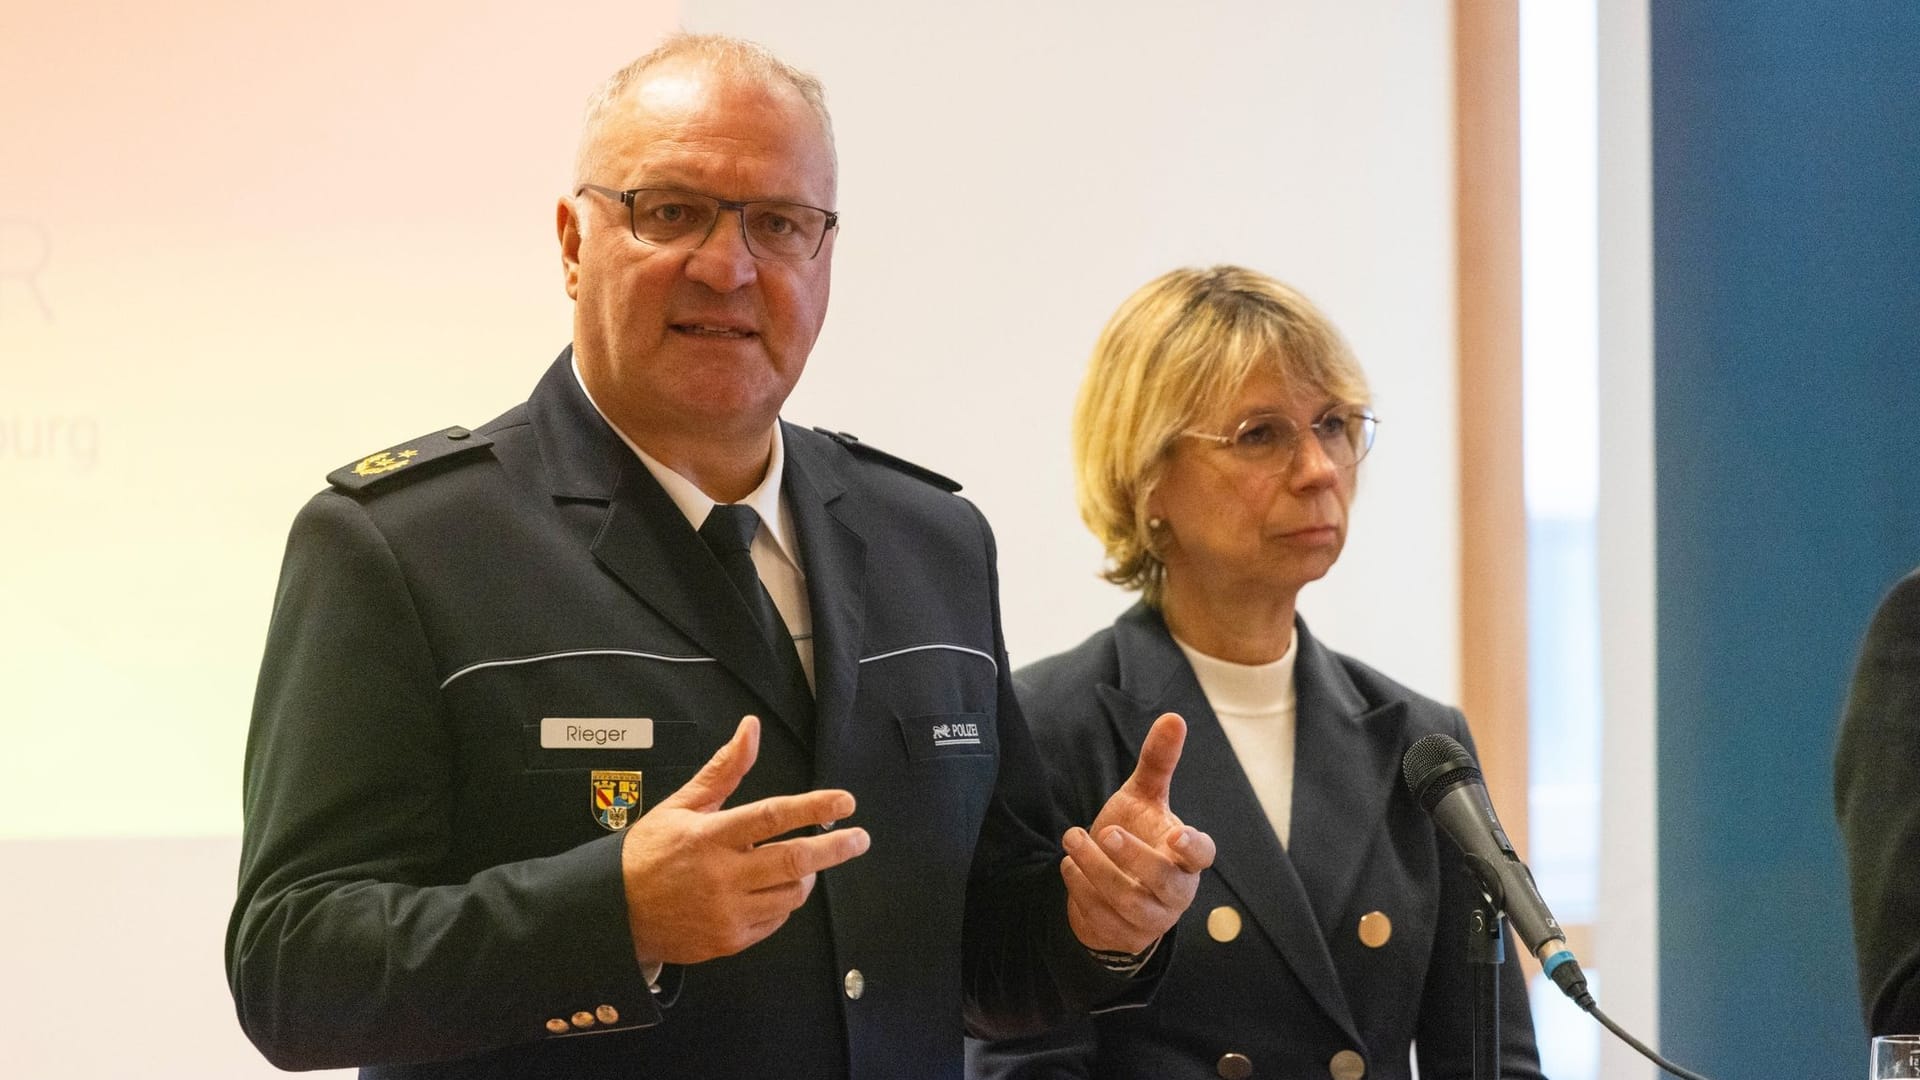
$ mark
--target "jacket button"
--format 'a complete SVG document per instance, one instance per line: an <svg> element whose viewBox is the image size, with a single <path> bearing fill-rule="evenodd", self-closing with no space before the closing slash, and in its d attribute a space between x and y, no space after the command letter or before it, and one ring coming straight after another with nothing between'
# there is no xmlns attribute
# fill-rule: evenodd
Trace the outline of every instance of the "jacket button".
<svg viewBox="0 0 1920 1080"><path fill-rule="evenodd" d="M1235 940L1241 932L1243 923L1240 913L1234 907L1222 905L1214 908L1209 912L1206 923L1209 936L1218 942L1225 943Z"/></svg>
<svg viewBox="0 0 1920 1080"><path fill-rule="evenodd" d="M595 1016L601 1022L607 1024L613 1024L618 1022L620 1015L616 1008L608 1004L602 1004L595 1009Z"/></svg>
<svg viewBox="0 0 1920 1080"><path fill-rule="evenodd" d="M1349 1050L1344 1050L1335 1054L1329 1061L1329 1072L1333 1080L1361 1080L1366 1071L1364 1060L1359 1053Z"/></svg>
<svg viewBox="0 0 1920 1080"><path fill-rule="evenodd" d="M571 1018L572 1025L576 1028L584 1030L595 1025L596 1019L593 1013L582 1010L573 1014Z"/></svg>
<svg viewBox="0 0 1920 1080"><path fill-rule="evenodd" d="M852 1000L858 1000L863 996L865 985L863 974L857 969L852 969L847 972L843 982L845 995Z"/></svg>
<svg viewBox="0 0 1920 1080"><path fill-rule="evenodd" d="M1361 917L1357 931L1359 940L1367 947L1377 949L1387 944L1392 935L1392 924L1390 918L1383 912L1376 910L1368 913Z"/></svg>
<svg viewBox="0 0 1920 1080"><path fill-rule="evenodd" d="M1246 1080L1254 1074L1250 1057L1236 1052L1229 1052L1220 1057L1216 1065L1216 1074L1224 1080Z"/></svg>
<svg viewBox="0 0 1920 1080"><path fill-rule="evenodd" d="M557 1018L553 1018L546 1021L545 1026L546 1030L553 1034L563 1034L569 1031L570 1027L568 1023L565 1019Z"/></svg>

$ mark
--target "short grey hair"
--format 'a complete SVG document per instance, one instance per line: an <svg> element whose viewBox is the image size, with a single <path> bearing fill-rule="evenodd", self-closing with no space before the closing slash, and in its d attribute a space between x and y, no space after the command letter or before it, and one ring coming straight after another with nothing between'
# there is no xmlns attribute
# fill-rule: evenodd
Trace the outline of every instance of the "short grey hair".
<svg viewBox="0 0 1920 1080"><path fill-rule="evenodd" d="M745 39L725 35L676 32L652 50L615 72L590 97L586 107L583 128L576 159L575 185L592 182L592 172L598 164L600 131L606 118L647 71L664 62L685 58L703 61L713 69L745 78L764 86L786 85L798 93L818 117L837 174L837 161L831 117L826 104L824 86L818 78L785 62L765 46Z"/></svg>

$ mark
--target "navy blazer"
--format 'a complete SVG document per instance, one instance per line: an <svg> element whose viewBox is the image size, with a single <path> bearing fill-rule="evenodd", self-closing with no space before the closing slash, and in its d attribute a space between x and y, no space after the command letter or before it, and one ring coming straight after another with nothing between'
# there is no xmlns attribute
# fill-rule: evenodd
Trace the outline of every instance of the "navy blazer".
<svg viewBox="0 0 1920 1080"><path fill-rule="evenodd" d="M472 434L454 428L367 458L306 505L293 526L271 623L248 746L240 891L227 936L228 975L244 1030L274 1063L290 1069L360 1065L377 1077L959 1077L964 1033L1033 1030L1097 1003L1144 998L1154 976L1129 982L1099 966L1070 934L1057 867L1061 831L1030 736L1012 694L1000 629L993 539L977 510L910 467L851 443L787 425L785 480L813 615L817 700L800 700L720 566L664 491L583 396L564 352L526 403ZM873 845L866 855L821 874L812 896L779 931L739 954L669 971L654 995L634 960L621 875L621 818L635 818L686 782L751 711L763 717L761 756L732 803L829 786L851 790ZM651 746L576 749L542 745L543 718L649 719ZM594 773L639 774L637 785L602 790ZM638 799L626 815L607 814L609 801Z"/></svg>
<svg viewBox="0 0 1920 1080"><path fill-rule="evenodd" d="M1401 758L1410 743L1437 731L1472 746L1463 716L1322 645L1297 621L1297 729L1290 845L1281 846L1188 662L1156 611L1139 604L1079 647L1020 670L1015 682L1066 814L1078 821L1104 801L1097 793L1126 779L1152 721L1169 710L1185 717L1190 733L1172 788L1171 807L1187 823L1212 834L1219 854L1180 925L1181 953L1148 1008L1101 1016L1043 1036L969 1047L974 1076L984 1078L1091 1077L1154 1080L1231 1076L1389 1080L1409 1077L1409 1050L1417 1043L1422 1080L1471 1078L1473 975L1465 951L1477 890L1452 843L1439 836L1402 781ZM1515 1080L1540 1076L1523 976L1512 939L1500 974L1503 1076Z"/></svg>

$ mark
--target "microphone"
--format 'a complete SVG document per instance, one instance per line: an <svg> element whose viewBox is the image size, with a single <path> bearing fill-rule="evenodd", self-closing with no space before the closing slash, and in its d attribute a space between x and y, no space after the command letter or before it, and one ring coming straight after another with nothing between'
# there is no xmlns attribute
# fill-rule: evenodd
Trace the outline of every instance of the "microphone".
<svg viewBox="0 0 1920 1080"><path fill-rule="evenodd" d="M1561 929L1540 894L1528 868L1515 853L1494 812L1478 764L1458 741L1437 732L1414 743L1403 756L1403 773L1411 794L1460 849L1490 902L1505 913L1521 939L1541 962L1543 969L1576 1005L1653 1063L1682 1080L1705 1080L1703 1076L1676 1065L1630 1034L1598 1008Z"/></svg>
<svg viewBox="0 0 1920 1080"><path fill-rule="evenodd" d="M1540 894L1531 873L1513 849L1496 816L1477 763L1459 742L1442 733L1422 737L1407 750L1401 763L1408 788L1436 824L1458 846L1489 900L1506 914L1523 943L1539 959L1547 976L1584 1010L1593 1011L1593 1001L1584 976L1566 943L1565 935Z"/></svg>

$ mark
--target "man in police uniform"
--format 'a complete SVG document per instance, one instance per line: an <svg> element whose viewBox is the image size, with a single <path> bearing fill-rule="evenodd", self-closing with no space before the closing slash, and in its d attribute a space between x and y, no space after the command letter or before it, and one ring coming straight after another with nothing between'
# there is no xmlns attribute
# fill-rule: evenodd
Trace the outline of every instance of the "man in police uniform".
<svg viewBox="0 0 1920 1080"><path fill-rule="evenodd" d="M290 1068L361 1065L370 1076L958 1077L963 1035L1029 1031L1082 1011L1143 1002L1173 950L1165 935L1192 897L1213 843L1167 809L1168 786L1185 731L1177 717L1162 718L1131 777L1086 830L1056 823L1007 674L990 531L947 481L860 445L778 420L824 318L836 221L832 134L817 82L743 41L678 37L616 76L590 108L574 190L556 216L575 336L524 405L472 433L455 427L366 457L336 472L294 523L277 595L248 748L240 893L228 933L228 972L242 1026L273 1063Z"/></svg>

